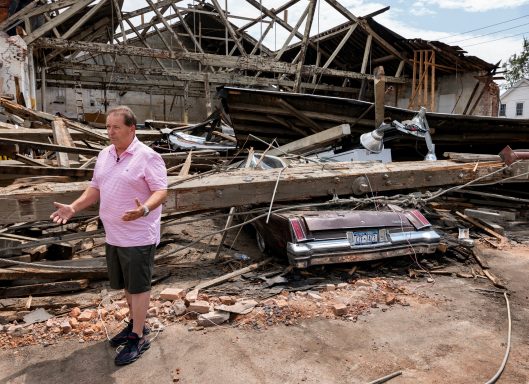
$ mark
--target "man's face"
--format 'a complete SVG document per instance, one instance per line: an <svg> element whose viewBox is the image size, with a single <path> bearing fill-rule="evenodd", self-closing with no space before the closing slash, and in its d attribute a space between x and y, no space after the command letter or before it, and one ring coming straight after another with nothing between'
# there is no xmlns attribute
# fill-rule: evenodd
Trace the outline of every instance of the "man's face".
<svg viewBox="0 0 529 384"><path fill-rule="evenodd" d="M107 116L106 125L107 130L110 142L120 149L126 149L133 140L134 136L135 126L127 126L124 122L124 115L117 113L113 113Z"/></svg>

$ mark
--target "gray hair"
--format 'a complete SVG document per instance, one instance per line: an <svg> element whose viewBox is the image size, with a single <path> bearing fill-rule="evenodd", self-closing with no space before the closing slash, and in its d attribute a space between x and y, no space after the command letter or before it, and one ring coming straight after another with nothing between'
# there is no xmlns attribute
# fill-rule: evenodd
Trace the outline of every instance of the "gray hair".
<svg viewBox="0 0 529 384"><path fill-rule="evenodd" d="M121 105L123 106L118 106L114 107L107 111L107 116L110 116L112 114L118 114L123 116L125 125L130 126L136 126L137 122L137 119L133 111L127 106Z"/></svg>

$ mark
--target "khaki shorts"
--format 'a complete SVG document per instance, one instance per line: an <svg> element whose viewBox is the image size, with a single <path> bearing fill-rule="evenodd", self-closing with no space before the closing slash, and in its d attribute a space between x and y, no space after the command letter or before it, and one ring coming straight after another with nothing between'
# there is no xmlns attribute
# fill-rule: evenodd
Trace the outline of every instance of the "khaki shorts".
<svg viewBox="0 0 529 384"><path fill-rule="evenodd" d="M120 247L106 244L106 256L109 280L112 289L123 289L132 294L136 294L150 291L153 270L156 245L152 245L131 247Z"/></svg>

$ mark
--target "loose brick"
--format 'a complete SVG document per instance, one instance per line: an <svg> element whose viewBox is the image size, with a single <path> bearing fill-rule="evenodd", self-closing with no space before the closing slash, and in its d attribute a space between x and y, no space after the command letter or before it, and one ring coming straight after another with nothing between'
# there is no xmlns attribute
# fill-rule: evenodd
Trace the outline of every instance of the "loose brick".
<svg viewBox="0 0 529 384"><path fill-rule="evenodd" d="M395 304L396 300L396 295L395 295L391 293L387 293L385 297L385 299L386 305L390 305Z"/></svg>
<svg viewBox="0 0 529 384"><path fill-rule="evenodd" d="M69 313L69 316L72 317L77 318L81 313L81 311L79 307L73 307Z"/></svg>
<svg viewBox="0 0 529 384"><path fill-rule="evenodd" d="M77 318L78 321L81 322L85 322L90 321L93 317L95 312L91 310L84 310Z"/></svg>
<svg viewBox="0 0 529 384"><path fill-rule="evenodd" d="M186 292L184 289L178 288L165 288L160 294L160 299L163 300L172 300L170 301L182 299L185 297Z"/></svg>
<svg viewBox="0 0 529 384"><path fill-rule="evenodd" d="M68 320L65 320L60 323L61 332L65 334L69 333L72 329L72 327Z"/></svg>
<svg viewBox="0 0 529 384"><path fill-rule="evenodd" d="M157 307L152 307L148 309L147 313L147 317L155 317L159 315L160 309Z"/></svg>
<svg viewBox="0 0 529 384"><path fill-rule="evenodd" d="M341 303L337 303L332 306L332 309L335 315L338 316L342 316L346 314L347 314L347 307L345 304Z"/></svg>
<svg viewBox="0 0 529 384"><path fill-rule="evenodd" d="M333 284L326 284L324 290L327 291L332 291L336 290L336 286Z"/></svg>
<svg viewBox="0 0 529 384"><path fill-rule="evenodd" d="M233 305L235 302L235 298L234 298L231 296L220 296L219 299L222 304L229 305Z"/></svg>
<svg viewBox="0 0 529 384"><path fill-rule="evenodd" d="M115 310L114 316L116 320L120 321L126 318L129 313L129 309L127 308L122 308L116 311Z"/></svg>
<svg viewBox="0 0 529 384"><path fill-rule="evenodd" d="M206 301L205 301L198 300L189 304L187 311L190 312L196 312L200 314L204 314L209 312L210 306L210 304Z"/></svg>
<svg viewBox="0 0 529 384"><path fill-rule="evenodd" d="M70 317L69 320L69 322L72 328L77 328L79 324L78 319L74 317Z"/></svg>

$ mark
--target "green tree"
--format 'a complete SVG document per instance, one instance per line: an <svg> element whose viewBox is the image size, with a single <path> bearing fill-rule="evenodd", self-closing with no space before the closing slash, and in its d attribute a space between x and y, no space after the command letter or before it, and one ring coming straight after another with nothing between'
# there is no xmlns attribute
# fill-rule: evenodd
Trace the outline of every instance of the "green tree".
<svg viewBox="0 0 529 384"><path fill-rule="evenodd" d="M507 62L503 63L502 67L504 70L504 76L507 82L507 87L511 87L519 80L523 78L529 78L529 39L524 37L523 46L523 50L519 55L515 53L509 58Z"/></svg>

